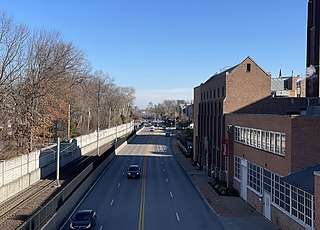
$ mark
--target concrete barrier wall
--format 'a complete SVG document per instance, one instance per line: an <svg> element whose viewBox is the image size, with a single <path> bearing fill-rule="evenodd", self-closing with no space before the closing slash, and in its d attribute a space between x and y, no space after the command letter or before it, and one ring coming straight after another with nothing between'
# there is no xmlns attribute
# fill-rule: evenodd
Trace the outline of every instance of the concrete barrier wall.
<svg viewBox="0 0 320 230"><path fill-rule="evenodd" d="M45 177L56 171L56 156L57 148L56 143L46 148L32 152L28 154L16 157L12 159L0 161L0 202L5 200ZM95 132L90 134L81 136L73 140L69 143L61 143L60 160L60 168L83 155L85 155L89 152L96 149L97 145L97 133ZM123 136L133 131L133 122L119 126L117 127L99 131L99 145L110 143L114 141L116 137Z"/></svg>
<svg viewBox="0 0 320 230"><path fill-rule="evenodd" d="M27 174L22 176L15 180L1 187L0 188L0 195L1 199L0 202L11 196L19 191L21 191L26 188L38 181L40 180L40 169L37 169Z"/></svg>
<svg viewBox="0 0 320 230"><path fill-rule="evenodd" d="M107 165L111 162L115 155L114 152L87 178L64 204L59 210L43 228L40 229L45 230L55 230L59 229L65 220L71 213L73 209L79 202L88 190L94 183L105 169Z"/></svg>
<svg viewBox="0 0 320 230"><path fill-rule="evenodd" d="M114 153L109 156L93 173L89 176L87 180L82 183L79 187L57 212L54 215L46 224L43 228L40 229L45 230L55 230L61 228L61 227L64 223L66 221L66 217L70 216L70 215L75 207L79 204L79 202L82 198L88 191L101 174L106 170L107 165L112 161L116 154L118 152L123 148L136 137L135 136L134 134L128 141L126 141L115 150ZM142 129L137 132L137 134L141 132Z"/></svg>

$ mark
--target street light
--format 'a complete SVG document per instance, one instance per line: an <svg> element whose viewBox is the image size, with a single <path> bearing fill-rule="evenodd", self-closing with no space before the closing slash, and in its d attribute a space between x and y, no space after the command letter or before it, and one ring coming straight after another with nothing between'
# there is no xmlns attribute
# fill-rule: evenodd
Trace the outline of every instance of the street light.
<svg viewBox="0 0 320 230"><path fill-rule="evenodd" d="M56 159L57 164L57 168L56 172L57 170L56 179L57 183L56 187L60 187L61 185L59 180L60 168L60 139L58 136L57 145L57 161Z"/></svg>

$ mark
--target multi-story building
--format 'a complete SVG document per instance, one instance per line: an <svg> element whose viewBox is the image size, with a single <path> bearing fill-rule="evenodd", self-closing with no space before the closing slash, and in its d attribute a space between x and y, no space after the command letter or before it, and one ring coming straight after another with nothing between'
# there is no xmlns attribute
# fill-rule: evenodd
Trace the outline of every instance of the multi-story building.
<svg viewBox="0 0 320 230"><path fill-rule="evenodd" d="M304 97L306 96L305 89L306 79L305 77L295 76L291 76L289 77L285 77L271 78L271 91L272 95L279 97Z"/></svg>
<svg viewBox="0 0 320 230"><path fill-rule="evenodd" d="M308 0L308 11L307 34L307 54L306 67L310 67L311 65L315 68L315 72L311 74L307 80L307 88L306 92L308 97L320 97L319 85L320 83L319 78L320 56L320 0Z"/></svg>
<svg viewBox="0 0 320 230"><path fill-rule="evenodd" d="M320 191L320 172L314 175L314 171L320 170L320 144L319 140L320 134L320 98L283 98L269 97L242 108L225 116L225 127L227 131L224 137L229 142L228 157L228 178L231 185L239 191L241 197L259 212L265 216L282 229L320 229L320 220L317 226L315 221L320 219L320 206L320 194L314 191ZM318 181L315 185L315 176Z"/></svg>
<svg viewBox="0 0 320 230"><path fill-rule="evenodd" d="M179 116L181 116L181 115L186 117L190 120L194 119L193 118L193 103L183 103L185 104L180 104L179 109Z"/></svg>
<svg viewBox="0 0 320 230"><path fill-rule="evenodd" d="M249 57L247 57L239 64L214 75L204 83L194 88L194 115L193 160L197 162L200 166L211 175L222 179L226 179L227 173L227 167L228 156L226 158L224 146L226 146L223 138L225 134L225 114L230 113L264 98L270 96L270 90L271 78L270 74L266 72Z"/></svg>

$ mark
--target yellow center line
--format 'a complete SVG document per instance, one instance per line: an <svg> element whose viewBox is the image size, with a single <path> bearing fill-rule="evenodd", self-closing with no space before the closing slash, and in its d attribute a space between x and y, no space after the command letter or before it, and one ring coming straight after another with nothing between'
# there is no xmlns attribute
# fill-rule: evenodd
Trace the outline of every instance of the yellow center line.
<svg viewBox="0 0 320 230"><path fill-rule="evenodd" d="M146 180L146 174L147 168L146 170L147 161L147 157L144 157L143 169L142 178L141 196L140 199L140 208L139 221L138 230L144 230L144 220L145 198ZM146 154L147 156L149 152L149 149L150 145L148 145L145 152Z"/></svg>

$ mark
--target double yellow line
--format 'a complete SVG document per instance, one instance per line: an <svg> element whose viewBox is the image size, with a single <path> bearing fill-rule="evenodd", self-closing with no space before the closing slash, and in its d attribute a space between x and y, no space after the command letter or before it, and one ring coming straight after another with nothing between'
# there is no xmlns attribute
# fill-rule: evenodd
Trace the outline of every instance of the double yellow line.
<svg viewBox="0 0 320 230"><path fill-rule="evenodd" d="M147 157L144 157L143 169L142 178L141 196L140 199L140 212L139 219L138 230L144 230L144 221L145 203L146 185L146 176L147 166L146 168L147 162ZM146 149L146 155L148 155L148 153L150 145L148 145Z"/></svg>

